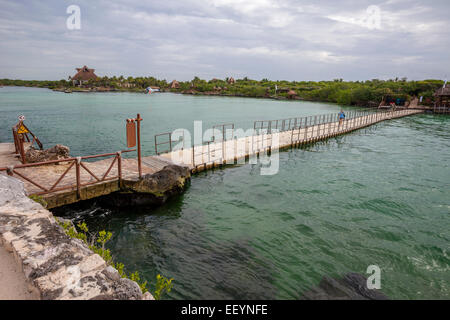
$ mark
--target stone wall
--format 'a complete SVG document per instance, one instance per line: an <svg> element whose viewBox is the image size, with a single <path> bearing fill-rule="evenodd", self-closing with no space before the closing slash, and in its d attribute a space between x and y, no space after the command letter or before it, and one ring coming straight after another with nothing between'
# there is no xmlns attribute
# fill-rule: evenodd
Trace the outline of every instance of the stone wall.
<svg viewBox="0 0 450 320"><path fill-rule="evenodd" d="M41 299L117 299L150 300L154 299L150 293L143 294L136 282L120 277L116 269L108 265L98 254L94 254L82 241L70 238L57 223L51 213L25 195L23 183L19 180L0 174L0 244L13 254L24 273L30 288L38 293Z"/></svg>

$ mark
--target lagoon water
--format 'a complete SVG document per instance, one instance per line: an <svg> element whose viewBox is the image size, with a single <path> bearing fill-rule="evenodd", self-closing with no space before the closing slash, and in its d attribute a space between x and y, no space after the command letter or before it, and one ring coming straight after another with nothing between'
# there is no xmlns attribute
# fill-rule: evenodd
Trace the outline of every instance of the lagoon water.
<svg viewBox="0 0 450 320"><path fill-rule="evenodd" d="M301 149L293 149L279 153L280 169L278 175L260 176L259 165L246 164L194 175L187 191L157 209L110 210L93 205L64 213L70 217L87 222L92 231L104 229L114 232L109 245L117 261L124 262L129 271L139 270L142 277L152 281L158 273L174 278L174 289L165 299L297 299L307 289L318 284L323 276L337 276L347 272L365 273L369 264L381 267L381 290L392 299L450 299L450 169L450 120L448 116L419 115L389 121ZM303 102L287 102L244 98L198 97L170 94L147 95L130 93L64 94L44 89L0 87L0 142L11 141L11 128L20 113L25 115L29 126L47 147L59 142L70 146L72 155L85 155L114 151L125 148L124 119L140 112L143 119L144 155L153 154L153 134L180 128L191 129L193 120L204 120L204 127L232 121L237 127L250 128L255 120L272 119L338 112L340 107L332 104Z"/></svg>

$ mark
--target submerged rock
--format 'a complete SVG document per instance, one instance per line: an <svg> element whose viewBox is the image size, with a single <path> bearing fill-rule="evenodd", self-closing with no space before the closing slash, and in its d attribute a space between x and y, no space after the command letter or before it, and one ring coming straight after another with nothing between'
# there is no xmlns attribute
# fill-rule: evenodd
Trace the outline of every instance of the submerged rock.
<svg viewBox="0 0 450 320"><path fill-rule="evenodd" d="M307 300L386 300L390 299L378 290L367 288L367 278L360 274L356 273L347 273L341 278L334 279L327 276L324 276L319 285L305 292L300 299Z"/></svg>
<svg viewBox="0 0 450 320"><path fill-rule="evenodd" d="M53 147L45 150L38 150L31 147L26 151L25 156L27 163L33 163L54 160L66 159L70 157L69 153L70 151L69 147L62 145L58 144Z"/></svg>

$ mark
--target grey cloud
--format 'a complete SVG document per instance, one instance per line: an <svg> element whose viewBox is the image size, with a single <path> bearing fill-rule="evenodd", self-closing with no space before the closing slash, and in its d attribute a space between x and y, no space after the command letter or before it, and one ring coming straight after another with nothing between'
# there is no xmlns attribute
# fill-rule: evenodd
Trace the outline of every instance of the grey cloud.
<svg viewBox="0 0 450 320"><path fill-rule="evenodd" d="M0 0L0 35L2 42L0 50L0 77L32 79L61 79L73 74L74 68L85 64L96 69L99 75L154 76L159 78L187 80L197 76L207 78L228 76L296 80L317 80L339 78L351 80L406 76L411 79L444 78L450 65L446 56L450 46L448 9L450 5L446 0L429 2L413 0L357 1L232 0L138 1L133 0L103 1L61 1L55 0L40 2ZM353 18L362 17L370 4L381 8L381 30L374 30L349 22ZM81 7L82 30L66 30L66 7L74 3Z"/></svg>

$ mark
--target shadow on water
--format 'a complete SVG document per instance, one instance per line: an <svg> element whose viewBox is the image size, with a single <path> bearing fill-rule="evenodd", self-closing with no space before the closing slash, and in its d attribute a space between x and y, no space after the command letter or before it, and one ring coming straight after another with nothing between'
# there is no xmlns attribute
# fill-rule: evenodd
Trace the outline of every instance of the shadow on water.
<svg viewBox="0 0 450 320"><path fill-rule="evenodd" d="M241 238L234 241L217 241L204 233L205 212L183 207L184 195L171 197L163 206L155 208L138 208L117 209L105 206L101 200L90 200L52 210L56 216L71 220L75 223L86 222L91 233L106 230L113 232L113 236L107 247L111 249L114 257L119 257L118 261L124 262L127 270L138 270L145 279L154 279L157 273L166 274L164 270L170 270L170 277L175 278L175 288L165 297L180 299L190 298L201 299L209 299L213 297L219 299L272 299L276 294L276 289L269 283L273 282L271 262L254 250L250 239ZM189 283L177 283L177 279L182 279L187 273L190 278ZM229 275L233 275L233 286L225 286ZM209 173L200 173L198 177L206 177Z"/></svg>

